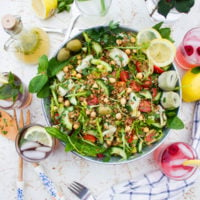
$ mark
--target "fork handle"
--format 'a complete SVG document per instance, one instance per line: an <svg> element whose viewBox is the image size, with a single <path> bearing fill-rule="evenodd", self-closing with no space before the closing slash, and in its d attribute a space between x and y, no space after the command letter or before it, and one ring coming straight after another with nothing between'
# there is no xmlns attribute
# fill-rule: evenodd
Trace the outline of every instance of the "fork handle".
<svg viewBox="0 0 200 200"><path fill-rule="evenodd" d="M24 186L24 182L22 181L17 181L17 200L23 200L24 198L24 189L23 191Z"/></svg>
<svg viewBox="0 0 200 200"><path fill-rule="evenodd" d="M36 164L35 166L34 164L34 169L37 174L45 187L49 193L52 199L53 200L65 200L64 196L59 192L57 190L51 179L47 176L43 169L40 165Z"/></svg>

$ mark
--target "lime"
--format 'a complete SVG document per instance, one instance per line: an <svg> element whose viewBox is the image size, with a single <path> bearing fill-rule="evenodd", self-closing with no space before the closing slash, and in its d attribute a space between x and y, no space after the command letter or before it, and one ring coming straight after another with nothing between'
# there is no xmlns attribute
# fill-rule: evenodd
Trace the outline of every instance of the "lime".
<svg viewBox="0 0 200 200"><path fill-rule="evenodd" d="M166 39L153 39L150 43L150 44L146 51L147 56L150 61L150 62L159 67L163 67L168 65L172 63L174 59L176 52L176 48L174 44L170 41Z"/></svg>
<svg viewBox="0 0 200 200"><path fill-rule="evenodd" d="M53 15L57 7L57 2L58 4L57 0L32 0L32 7L35 12L37 16L43 19L49 18L49 17Z"/></svg>
<svg viewBox="0 0 200 200"><path fill-rule="evenodd" d="M37 142L42 144L46 146L50 146L51 147L53 143L51 136L47 133L44 127L38 126L35 126L28 128L25 133L24 138L25 139L31 141Z"/></svg>
<svg viewBox="0 0 200 200"><path fill-rule="evenodd" d="M143 45L141 44L147 43L153 40L154 39L158 39L156 38L160 39L161 37L160 33L156 30L152 28L148 28L148 29L141 30L140 33L139 31L136 37L136 40L138 45Z"/></svg>

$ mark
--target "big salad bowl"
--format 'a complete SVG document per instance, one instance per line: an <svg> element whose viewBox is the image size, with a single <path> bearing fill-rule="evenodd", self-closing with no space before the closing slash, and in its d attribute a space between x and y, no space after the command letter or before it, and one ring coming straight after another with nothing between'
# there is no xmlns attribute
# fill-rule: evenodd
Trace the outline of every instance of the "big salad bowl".
<svg viewBox="0 0 200 200"><path fill-rule="evenodd" d="M167 137L169 133L170 129L166 125L161 128L160 129L158 124L156 125L151 129L159 130L163 133L154 137L157 137L156 141L152 142L150 141L148 145L147 146L148 141L146 141L145 136L142 140L138 141L138 137L135 145L135 149L133 149L133 153L132 155L124 156L123 152L118 152L119 149L121 149L125 148L125 145L129 145L129 143L133 142L131 138L127 139L126 134L124 137L125 143L121 142L120 146L114 147L114 151L112 148L112 153L109 159L104 159L106 154L102 153L101 152L96 155L98 156L88 156L74 150L72 152L77 155L87 160L103 164L118 164L127 163L142 158L147 155L149 154L157 148ZM110 27L104 26L106 27L96 27L85 30L76 35L71 38L64 44L60 47L54 57L56 57L61 48L65 47L68 42L74 39L77 39L81 41L83 46L82 47L81 52L85 51L86 43L88 43L84 40L88 40L88 36L83 36L83 32L85 33L95 30L95 33L99 33L104 29L106 30ZM52 126L55 125L55 119L53 119L51 112L51 98L53 97L43 98L42 101L43 112L48 125L48 126ZM176 90L173 91L178 94L180 98L180 103L181 101L181 92L179 88L180 88L180 80L175 64L171 63L166 69L166 71L174 71L177 75ZM118 33L116 34L121 34L122 39L123 41L123 37L124 33L137 34L138 31L135 30L131 28L123 27L120 26L118 29ZM121 120L122 122L124 116L128 118L129 113L125 115L121 114L123 115L118 118L116 113L111 115L110 116L111 119L113 115L113 122L109 122L114 124L114 117L119 124ZM88 143L92 145L98 141L98 139L92 140L94 139L88 140L87 139L84 134L80 136L83 141L85 141L87 146ZM108 78L106 78L101 79L105 82L115 70L116 69L113 65L111 70L110 68L106 73ZM175 109L171 110L167 110L168 113L174 113L175 116L177 116L179 112L180 105ZM98 100L100 102L96 103L92 101L91 105L88 101L86 106L91 106L93 110L97 108L94 107L99 103L100 104L104 104ZM98 62L96 57L93 61L93 67L99 67L103 64ZM129 70L129 75L125 74L125 80L123 80L123 77L119 78L120 82L126 81L127 76L128 78L132 77ZM99 128L95 125L93 126L96 128L93 128L94 132L90 131L90 135L93 135L98 134L98 130L96 134L96 130ZM63 134L73 135L74 130L73 126L71 131L67 131ZM76 74L77 73L81 74L81 78L82 79L84 80L84 75L82 74L82 70L77 70ZM96 87L101 87L101 93L105 85L102 86L101 83L98 83L94 86L99 85ZM142 112L142 116L146 116L149 114L144 111L145 110L140 111L140 115ZM145 87L141 90L150 91L151 91L152 88ZM128 63L122 64L127 61L123 60L121 61L122 65L122 66L119 67L124 67ZM153 79L154 75L154 70L149 76L151 80ZM125 109L123 103L121 104L119 100L120 107L122 105L123 106L118 109ZM101 115L100 117L98 115L99 110L95 110L96 113L99 118L105 117ZM133 118L137 120L139 116L136 113ZM103 146L110 145L109 141L106 143L101 145ZM127 98L125 98L125 104L131 100ZM157 106L155 107L162 106L161 104L157 102L155 106ZM125 50L122 46L122 48L118 48L121 50L125 52ZM152 97L147 101L153 102ZM111 47L108 47L106 51L110 51ZM103 137L106 137L106 134L104 130ZM159 98L161 98L163 92L162 90ZM82 133L83 129L79 129L79 132ZM111 49L117 48L117 43L116 45ZM121 128L125 131L125 125ZM63 145L66 145L65 142L61 141ZM95 136L95 138L99 138L101 136L97 135L99 136ZM140 96L139 91L135 92ZM72 55L77 55L73 51ZM129 56L128 54L128 58L131 59L131 55ZM132 109L130 112L130 116L131 116L131 112L133 113ZM142 127L142 130L145 131L144 127ZM130 52L134 52L133 48ZM158 74L154 76L158 78ZM152 126L150 124L150 128L148 127L150 130ZM137 129L141 129L138 125ZM54 79L57 79L56 75ZM123 91L119 91L122 93L123 95ZM73 101L69 103L73 104ZM100 58L99 54L97 57ZM99 51L105 51L103 50L105 49L101 50ZM88 97L88 95L86 99L90 98ZM140 97L143 98L147 98L145 97ZM117 60L115 60L116 64ZM80 64L79 62L79 66L80 68ZM105 107L106 103L104 103ZM108 113L108 117L109 119L109 115ZM59 119L60 121L63 119ZM145 99L142 100L146 101ZM97 43L97 41L94 42ZM123 81L121 81L122 78ZM97 63L94 62L96 61ZM103 128L102 126L101 129ZM102 142L102 137L101 140ZM139 150L137 149L140 148Z"/></svg>

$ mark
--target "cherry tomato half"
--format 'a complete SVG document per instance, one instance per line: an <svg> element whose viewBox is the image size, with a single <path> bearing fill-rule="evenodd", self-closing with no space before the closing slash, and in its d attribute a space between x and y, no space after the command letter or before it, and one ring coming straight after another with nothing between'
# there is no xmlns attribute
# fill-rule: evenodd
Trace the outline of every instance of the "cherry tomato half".
<svg viewBox="0 0 200 200"><path fill-rule="evenodd" d="M151 102L147 100L142 100L139 105L139 106L138 110L142 112L146 112L147 113L152 111L151 104Z"/></svg>
<svg viewBox="0 0 200 200"><path fill-rule="evenodd" d="M133 91L138 92L142 89L141 85L140 85L135 81L131 81L130 86L131 87Z"/></svg>
<svg viewBox="0 0 200 200"><path fill-rule="evenodd" d="M87 134L83 136L84 139L89 141L93 143L97 142L96 141L96 137L92 135L88 134Z"/></svg>
<svg viewBox="0 0 200 200"><path fill-rule="evenodd" d="M156 96L158 92L157 88L152 88L151 90L153 99L155 96L156 98Z"/></svg>
<svg viewBox="0 0 200 200"><path fill-rule="evenodd" d="M148 80L145 80L142 85L143 88L148 88L152 86L152 81L150 77L148 77Z"/></svg>
<svg viewBox="0 0 200 200"><path fill-rule="evenodd" d="M94 95L89 96L86 100L88 105L97 105L99 102L98 97Z"/></svg>
<svg viewBox="0 0 200 200"><path fill-rule="evenodd" d="M158 74L160 74L164 72L165 71L161 68L155 65L153 66L154 68L154 72Z"/></svg>
<svg viewBox="0 0 200 200"><path fill-rule="evenodd" d="M129 75L128 71L121 71L120 74L120 80L125 82L129 79Z"/></svg>

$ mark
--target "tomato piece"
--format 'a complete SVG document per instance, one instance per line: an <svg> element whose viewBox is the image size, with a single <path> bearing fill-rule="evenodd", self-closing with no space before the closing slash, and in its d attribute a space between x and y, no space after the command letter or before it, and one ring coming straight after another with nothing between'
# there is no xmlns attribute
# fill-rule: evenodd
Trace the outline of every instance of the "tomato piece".
<svg viewBox="0 0 200 200"><path fill-rule="evenodd" d="M131 81L130 86L131 87L133 91L138 92L142 89L141 85L140 85L135 81Z"/></svg>
<svg viewBox="0 0 200 200"><path fill-rule="evenodd" d="M103 158L105 156L101 153L98 153L97 156L99 158Z"/></svg>
<svg viewBox="0 0 200 200"><path fill-rule="evenodd" d="M93 143L97 142L96 141L96 137L92 135L88 134L87 134L83 136L84 139L89 141Z"/></svg>
<svg viewBox="0 0 200 200"><path fill-rule="evenodd" d="M55 113L54 116L54 122L55 124L59 124L59 113Z"/></svg>
<svg viewBox="0 0 200 200"><path fill-rule="evenodd" d="M128 143L132 143L134 139L134 135L132 134L127 137L127 141Z"/></svg>
<svg viewBox="0 0 200 200"><path fill-rule="evenodd" d="M120 80L125 82L129 79L129 75L128 71L121 71L120 74Z"/></svg>
<svg viewBox="0 0 200 200"><path fill-rule="evenodd" d="M156 96L158 92L157 88L152 88L151 90L153 99L155 96L156 98Z"/></svg>
<svg viewBox="0 0 200 200"><path fill-rule="evenodd" d="M154 133L150 133L152 134L149 134L145 137L145 141L148 142L152 142L154 140L153 136L154 138Z"/></svg>
<svg viewBox="0 0 200 200"><path fill-rule="evenodd" d="M153 66L154 68L154 72L160 74L164 72L165 71L161 68L155 65Z"/></svg>
<svg viewBox="0 0 200 200"><path fill-rule="evenodd" d="M125 88L126 87L126 83L124 81L120 81L116 83L116 87Z"/></svg>
<svg viewBox="0 0 200 200"><path fill-rule="evenodd" d="M99 102L98 97L94 95L89 96L86 100L88 105L97 105Z"/></svg>
<svg viewBox="0 0 200 200"><path fill-rule="evenodd" d="M145 80L142 85L142 87L147 88L151 87L152 85L152 81L150 77L148 77L148 80Z"/></svg>
<svg viewBox="0 0 200 200"><path fill-rule="evenodd" d="M152 111L151 104L151 102L147 100L142 100L139 105L139 106L138 110L142 112L146 112L147 113Z"/></svg>
<svg viewBox="0 0 200 200"><path fill-rule="evenodd" d="M137 61L136 60L136 64L135 62L137 72L142 72L141 66L141 62Z"/></svg>

